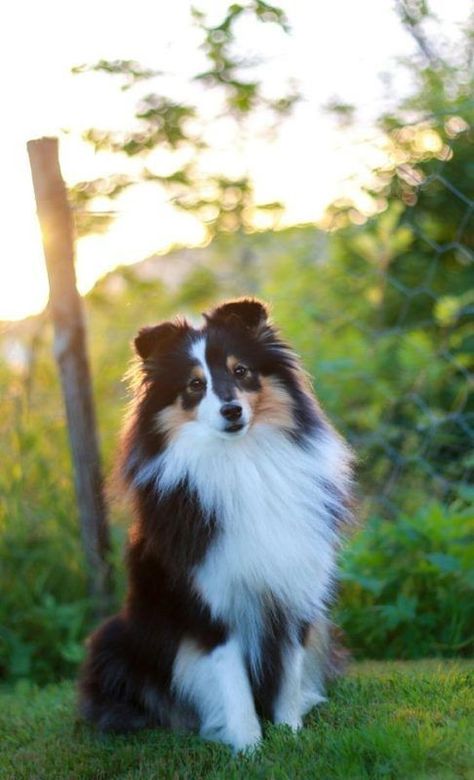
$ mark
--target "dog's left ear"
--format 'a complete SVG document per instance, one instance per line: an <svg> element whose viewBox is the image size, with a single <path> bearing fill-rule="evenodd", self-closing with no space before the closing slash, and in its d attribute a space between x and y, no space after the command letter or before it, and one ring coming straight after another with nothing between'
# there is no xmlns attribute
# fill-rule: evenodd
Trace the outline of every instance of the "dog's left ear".
<svg viewBox="0 0 474 780"><path fill-rule="evenodd" d="M256 299L250 298L243 298L236 300L227 302L213 310L209 315L205 315L206 319L218 322L234 323L245 326L247 329L255 330L266 323L268 318L268 310L264 303Z"/></svg>

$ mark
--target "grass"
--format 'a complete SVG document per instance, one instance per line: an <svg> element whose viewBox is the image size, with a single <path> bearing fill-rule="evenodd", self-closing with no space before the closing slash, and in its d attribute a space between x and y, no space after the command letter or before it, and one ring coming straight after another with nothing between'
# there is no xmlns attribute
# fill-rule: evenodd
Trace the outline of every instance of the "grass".
<svg viewBox="0 0 474 780"><path fill-rule="evenodd" d="M74 686L70 681L40 689L23 686L0 693L0 779L5 780L44 780L160 779L273 778L279 780L302 778L340 778L346 780L361 778L409 778L436 780L451 778L474 778L474 662L425 661L421 662L368 663L354 664L348 675L333 686L328 703L311 713L302 732L296 738L284 728L266 727L263 747L252 757L233 758L229 750L222 746L203 742L196 737L151 730L132 737L98 735L76 719L74 708Z"/></svg>

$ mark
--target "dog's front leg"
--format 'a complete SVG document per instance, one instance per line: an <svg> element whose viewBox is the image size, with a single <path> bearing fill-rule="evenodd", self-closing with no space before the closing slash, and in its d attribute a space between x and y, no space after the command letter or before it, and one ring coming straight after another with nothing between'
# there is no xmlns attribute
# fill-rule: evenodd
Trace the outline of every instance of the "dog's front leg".
<svg viewBox="0 0 474 780"><path fill-rule="evenodd" d="M235 752L251 750L257 746L261 738L261 728L256 712L250 684L239 644L235 638L231 638L225 643L216 647L209 652L205 652L190 640L182 643L176 658L173 671L173 686L178 696L191 703L197 711L200 721L200 734L204 738L229 744Z"/></svg>
<svg viewBox="0 0 474 780"><path fill-rule="evenodd" d="M293 731L298 731L302 726L302 684L304 649L300 644L292 644L284 649L282 656L282 672L278 691L273 708L273 722L277 724L284 724L290 726Z"/></svg>

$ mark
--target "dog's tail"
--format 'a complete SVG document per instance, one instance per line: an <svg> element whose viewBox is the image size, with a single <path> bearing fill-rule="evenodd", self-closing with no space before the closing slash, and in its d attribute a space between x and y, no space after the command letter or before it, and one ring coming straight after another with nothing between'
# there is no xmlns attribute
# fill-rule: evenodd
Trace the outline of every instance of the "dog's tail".
<svg viewBox="0 0 474 780"><path fill-rule="evenodd" d="M323 678L325 682L333 679L343 674L350 660L351 656L349 651L344 645L345 635L341 628L336 625L325 616L315 623L311 628L309 638L309 645L317 659L321 669L323 670Z"/></svg>
<svg viewBox="0 0 474 780"><path fill-rule="evenodd" d="M326 683L343 673L350 659L350 653L343 645L343 632L326 617L321 617L316 623L311 626L306 642L306 648L303 678L303 709L306 714L312 707L325 700Z"/></svg>

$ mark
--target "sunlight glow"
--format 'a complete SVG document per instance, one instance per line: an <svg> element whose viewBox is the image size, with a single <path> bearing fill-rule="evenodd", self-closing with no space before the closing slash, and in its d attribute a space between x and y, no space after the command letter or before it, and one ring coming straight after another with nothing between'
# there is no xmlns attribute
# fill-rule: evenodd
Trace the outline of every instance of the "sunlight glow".
<svg viewBox="0 0 474 780"><path fill-rule="evenodd" d="M202 60L195 31L189 20L189 0L176 0L164 25L162 8L147 0L136 0L133 11L110 0L83 0L80 9L52 0L40 4L28 4L28 22L26 26L24 3L9 4L0 33L0 70L8 76L2 84L2 106L9 119L0 125L0 167L3 175L0 191L0 319L19 319L42 310L47 301L48 288L26 150L26 140L44 135L59 135L62 172L66 181L72 183L117 173L125 164L131 171L142 162L103 154L97 155L80 138L86 127L123 128L129 123L136 97L135 91L121 92L109 77L92 74L71 76L71 66L104 58L137 58L147 66L160 67L164 57L172 88L199 71ZM386 4L366 0L353 4L338 0L331 4L282 1L292 27L291 37L263 36L260 28L246 32L245 46L268 60L269 84L278 85L293 73L299 80L305 98L287 123L278 128L274 141L262 141L256 137L243 137L230 149L220 127L213 141L213 153L223 171L242 166L254 178L257 203L280 201L286 206L280 225L317 221L330 201L356 189L380 153L372 124L385 99L378 76L394 58L411 52L409 41ZM202 244L205 231L192 216L175 213L161 193L143 186L112 203L118 217L106 234L83 239L76 245L78 286L84 294L99 277L117 265L136 262L177 244ZM356 133L338 131L321 108L337 93L361 108ZM468 12L468 0L433 1L433 6L453 29ZM425 151L439 151L440 138L429 128L417 140ZM203 10L221 14L218 0L201 0ZM266 228L268 217L264 213L256 214L257 227ZM449 127L454 136L460 130L454 117ZM361 204L363 216L370 213L370 204ZM22 40L22 50L29 56L18 56L18 40ZM404 91L410 86L400 83L398 89ZM187 100L188 92L176 92Z"/></svg>
<svg viewBox="0 0 474 780"><path fill-rule="evenodd" d="M436 131L432 129L420 129L415 136L415 148L420 152L426 152L434 154L441 152L443 145L442 139Z"/></svg>
<svg viewBox="0 0 474 780"><path fill-rule="evenodd" d="M43 257L40 230L34 212L29 212L22 221L21 229L17 229L17 222L6 223L2 228L3 259L0 268L0 318L14 320L23 318L31 314L40 312L46 304L48 297L48 286L47 275ZM8 252L8 247L14 247L14 252Z"/></svg>

